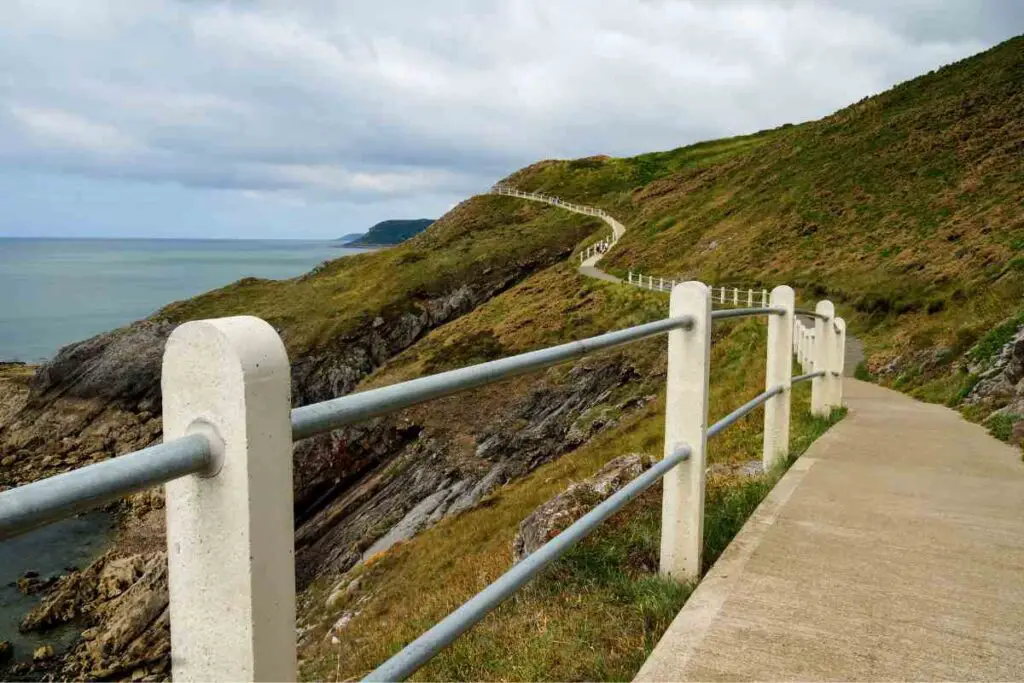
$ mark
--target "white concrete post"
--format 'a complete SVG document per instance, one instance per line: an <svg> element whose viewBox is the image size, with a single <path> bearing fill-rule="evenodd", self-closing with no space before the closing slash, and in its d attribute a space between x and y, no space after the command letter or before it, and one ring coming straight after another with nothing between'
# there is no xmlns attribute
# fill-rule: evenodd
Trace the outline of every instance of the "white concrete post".
<svg viewBox="0 0 1024 683"><path fill-rule="evenodd" d="M649 287L652 291L654 289L653 278L653 276L648 276L648 281Z"/></svg>
<svg viewBox="0 0 1024 683"><path fill-rule="evenodd" d="M668 357L664 453L666 457L685 444L691 448L690 458L675 467L664 477L662 522L660 552L660 573L682 581L697 579L700 575L703 534L705 479L705 457L712 317L710 290L702 282L691 281L681 283L672 290L670 304L670 317L692 316L694 325L688 330L676 329L668 333Z"/></svg>
<svg viewBox="0 0 1024 683"><path fill-rule="evenodd" d="M665 284L663 276L660 280L659 288L660 290L664 290L664 286Z"/></svg>
<svg viewBox="0 0 1024 683"><path fill-rule="evenodd" d="M753 307L753 290L748 289L747 306L748 308Z"/></svg>
<svg viewBox="0 0 1024 683"><path fill-rule="evenodd" d="M196 431L207 435L214 445L215 459L209 473L180 478L166 484L166 510L168 550L172 672L174 681L297 681L292 471L290 409L290 369L286 350L272 326L257 318L242 316L192 322L179 326L168 339L163 359L162 379L164 439L171 440Z"/></svg>
<svg viewBox="0 0 1024 683"><path fill-rule="evenodd" d="M734 306L738 306L739 302L739 289L734 287L733 294L733 302Z"/></svg>
<svg viewBox="0 0 1024 683"><path fill-rule="evenodd" d="M819 416L828 416L831 411L834 392L833 388L835 383L832 373L835 365L833 359L836 349L836 336L833 324L835 316L834 305L829 300L822 300L817 303L815 311L826 319L815 318L815 330L813 339L812 356L812 367L814 371L822 370L826 371L825 376L814 378L812 382L812 391L811 408L812 414Z"/></svg>
<svg viewBox="0 0 1024 683"><path fill-rule="evenodd" d="M793 289L784 285L772 289L770 302L772 307L785 309L785 315L768 315L767 347L766 390L781 385L784 390L766 402L764 412L763 465L765 471L770 470L778 460L788 455L791 401L792 353L794 322L795 295Z"/></svg>
<svg viewBox="0 0 1024 683"><path fill-rule="evenodd" d="M633 283L633 276L632 271L628 271L628 283L631 284Z"/></svg>
<svg viewBox="0 0 1024 683"><path fill-rule="evenodd" d="M767 290L766 289L762 289L762 307L768 307L769 303L769 299Z"/></svg>
<svg viewBox="0 0 1024 683"><path fill-rule="evenodd" d="M726 288L722 285L720 290L721 298L721 303L725 305L726 299Z"/></svg>
<svg viewBox="0 0 1024 683"><path fill-rule="evenodd" d="M803 323L798 319L796 319L794 330L794 354L796 357L797 362L802 370L802 357Z"/></svg>
<svg viewBox="0 0 1024 683"><path fill-rule="evenodd" d="M835 320L836 328L836 345L835 350L834 365L837 375L834 379L834 391L832 403L833 407L841 407L843 404L843 398L845 362L846 328L845 319L836 316Z"/></svg>

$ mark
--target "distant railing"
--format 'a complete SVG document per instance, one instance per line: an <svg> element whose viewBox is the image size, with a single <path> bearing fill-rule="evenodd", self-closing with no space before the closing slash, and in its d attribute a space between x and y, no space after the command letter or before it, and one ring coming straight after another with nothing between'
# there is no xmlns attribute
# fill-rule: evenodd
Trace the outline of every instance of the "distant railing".
<svg viewBox="0 0 1024 683"><path fill-rule="evenodd" d="M443 396L478 387L657 335L668 334L664 459L521 562L368 676L368 680L403 680L640 492L664 477L660 572L683 581L698 578L701 564L706 441L763 403L764 407L763 465L767 470L788 453L792 384L812 379L812 412L824 416L841 403L844 326L827 300L815 308L815 336L799 336L793 290L785 285L773 289L765 306L712 311L712 289L694 280L673 286L667 319L556 346L291 409L289 358L274 328L256 317L237 317L191 322L179 326L167 340L162 375L164 443L0 493L0 540L165 481L173 678L177 680L294 680L296 672L292 442ZM763 315L768 317L766 390L708 428L707 421L712 321ZM793 350L812 371L792 377Z"/></svg>
<svg viewBox="0 0 1024 683"><path fill-rule="evenodd" d="M510 185L500 183L493 186L490 192L498 195L515 197L547 203L560 208L577 213L599 217L607 223L612 229L612 235L589 246L580 252L579 259L581 264L596 256L592 263L596 263L604 253L613 247L625 232L625 227L603 209L569 202L557 197L541 193L522 191Z"/></svg>

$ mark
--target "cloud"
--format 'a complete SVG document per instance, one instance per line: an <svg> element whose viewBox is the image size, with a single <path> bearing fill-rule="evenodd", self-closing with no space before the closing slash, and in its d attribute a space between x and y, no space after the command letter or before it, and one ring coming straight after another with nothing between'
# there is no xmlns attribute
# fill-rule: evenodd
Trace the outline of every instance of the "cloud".
<svg viewBox="0 0 1024 683"><path fill-rule="evenodd" d="M24 131L40 145L46 147L54 146L96 154L113 155L141 150L137 142L111 125L93 122L73 113L58 110L13 104L9 106L10 113L21 125Z"/></svg>
<svg viewBox="0 0 1024 683"><path fill-rule="evenodd" d="M222 2L210 0L14 0L0 6L0 171L67 174L116 182L169 183L192 189L251 193L246 197L281 196L294 205L429 199L435 206L484 188L500 176L540 158L639 153L818 117L891 85L983 49L1023 29L1024 5L1014 0L911 0L745 1L621 0L440 0L433 2L339 3L327 0Z"/></svg>

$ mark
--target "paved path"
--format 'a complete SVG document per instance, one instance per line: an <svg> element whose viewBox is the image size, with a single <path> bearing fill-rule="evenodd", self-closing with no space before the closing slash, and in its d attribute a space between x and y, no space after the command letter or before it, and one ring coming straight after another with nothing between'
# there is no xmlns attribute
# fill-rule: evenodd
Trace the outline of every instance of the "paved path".
<svg viewBox="0 0 1024 683"><path fill-rule="evenodd" d="M637 676L637 681L742 680L1024 680L1024 467L1019 453L945 407L921 403L896 392L856 380L844 380L849 416L818 440L778 484L698 587Z"/></svg>

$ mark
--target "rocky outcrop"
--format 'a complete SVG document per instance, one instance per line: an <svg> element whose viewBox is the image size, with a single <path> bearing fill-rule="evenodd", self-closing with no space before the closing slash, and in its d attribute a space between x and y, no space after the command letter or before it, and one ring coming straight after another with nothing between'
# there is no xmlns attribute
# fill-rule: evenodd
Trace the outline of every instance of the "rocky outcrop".
<svg viewBox="0 0 1024 683"><path fill-rule="evenodd" d="M978 381L964 401L969 405L979 405L996 408L995 414L1024 416L1024 323L1018 327L1010 340L1004 344L992 358L983 363L976 364L968 368L969 372L978 377Z"/></svg>
<svg viewBox="0 0 1024 683"><path fill-rule="evenodd" d="M123 678L156 680L167 679L169 672L169 627L166 554L159 552L118 557L115 550L102 557L85 570L64 576L39 606L24 619L21 630L39 630L76 620L88 625L79 642L65 657L61 675L70 680Z"/></svg>
<svg viewBox="0 0 1024 683"><path fill-rule="evenodd" d="M369 462L376 457L374 470L351 486L339 480L337 487L344 492L334 497L298 528L296 540L297 568L301 586L319 572L343 572L361 560L384 550L445 518L472 507L496 487L527 474L535 468L576 447L612 423L601 408L606 405L614 413L641 406L646 398L632 396L628 405L607 405L615 389L635 382L639 371L621 356L599 363L579 362L560 382L536 387L520 395L506 393L493 398L497 403L488 413L489 418L479 429L459 430L416 419L422 415L406 415L341 432L335 436L351 446L370 436L368 443L394 445L395 451L383 447L378 455L365 454ZM470 395L460 400L474 401Z"/></svg>
<svg viewBox="0 0 1024 683"><path fill-rule="evenodd" d="M540 506L520 523L512 547L513 560L517 563L538 549L584 515L641 474L653 464L654 458L644 454L630 454L613 459L591 477L571 485L564 491Z"/></svg>

